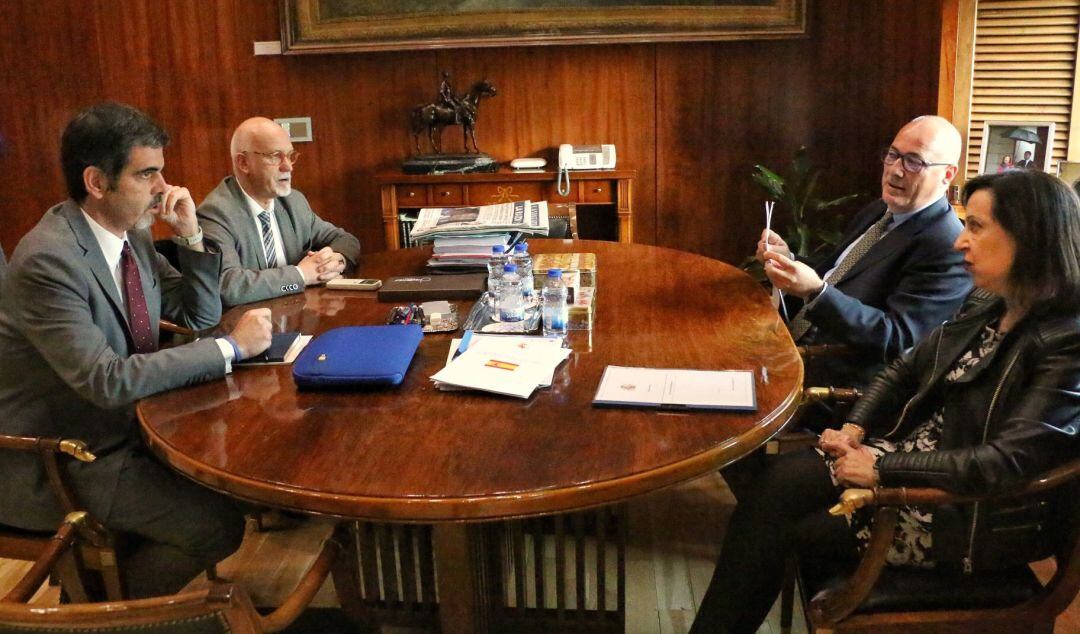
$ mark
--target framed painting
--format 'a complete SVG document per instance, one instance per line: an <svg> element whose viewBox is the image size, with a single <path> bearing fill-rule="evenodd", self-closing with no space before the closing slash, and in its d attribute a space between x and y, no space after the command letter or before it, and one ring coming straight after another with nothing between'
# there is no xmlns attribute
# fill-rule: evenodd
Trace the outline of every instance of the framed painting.
<svg viewBox="0 0 1080 634"><path fill-rule="evenodd" d="M807 35L807 0L533 0L281 0L282 50L287 54L418 49L564 44L794 38Z"/></svg>
<svg viewBox="0 0 1080 634"><path fill-rule="evenodd" d="M979 168L979 174L991 174L1017 169L1034 169L1049 172L1055 131L1055 122L995 121L984 121Z"/></svg>

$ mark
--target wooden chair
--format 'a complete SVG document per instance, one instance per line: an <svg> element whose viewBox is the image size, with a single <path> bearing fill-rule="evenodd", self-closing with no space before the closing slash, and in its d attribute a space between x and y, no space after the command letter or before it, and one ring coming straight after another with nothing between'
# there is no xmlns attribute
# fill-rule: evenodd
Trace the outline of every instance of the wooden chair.
<svg viewBox="0 0 1080 634"><path fill-rule="evenodd" d="M578 225L576 203L549 203L548 207L549 225L549 233L547 237L555 239L578 239Z"/></svg>
<svg viewBox="0 0 1080 634"><path fill-rule="evenodd" d="M88 515L77 525L81 538L77 547L65 554L54 568L56 576L70 599L79 602L98 600L118 600L123 598L120 572L117 563L114 537L99 521ZM60 462L61 454L86 463L97 459L82 441L0 435L0 449L4 449L37 453L44 467L49 484L62 510L67 514L84 511L68 482ZM0 524L0 557L25 561L34 561L40 558L53 541L53 533L29 531Z"/></svg>
<svg viewBox="0 0 1080 634"><path fill-rule="evenodd" d="M811 597L806 612L811 631L865 632L1053 632L1055 618L1068 607L1080 588L1080 515L1076 501L1080 480L1080 460L1074 460L1008 493L995 496L966 496L928 488L878 488L873 490L855 489L845 491L839 504L830 511L835 515L844 514L864 506L876 506L869 546L854 570L830 571L819 566L799 565L798 575L804 598ZM1067 501L1060 520L1064 528L1056 557L1057 571L1046 585L1041 584L1028 566L974 575L885 566L885 557L893 539L899 507L912 504L927 505L966 503L1033 496L1064 486L1072 487L1061 498Z"/></svg>
<svg viewBox="0 0 1080 634"><path fill-rule="evenodd" d="M130 632L227 632L246 634L281 631L290 625L306 607L326 579L340 546L333 538L325 542L319 556L294 590L279 608L264 617L256 612L248 596L240 587L233 584L214 582L207 589L154 598L95 604L71 604L45 608L25 604L60 559L76 545L82 532L80 526L87 519L84 512L69 515L51 541L49 548L17 585L0 603L0 630L26 632L84 632L89 633Z"/></svg>

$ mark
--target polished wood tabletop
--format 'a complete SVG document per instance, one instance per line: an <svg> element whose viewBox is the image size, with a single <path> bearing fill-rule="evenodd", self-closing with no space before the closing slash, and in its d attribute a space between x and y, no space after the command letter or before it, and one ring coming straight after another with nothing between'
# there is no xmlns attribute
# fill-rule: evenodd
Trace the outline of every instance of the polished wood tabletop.
<svg viewBox="0 0 1080 634"><path fill-rule="evenodd" d="M792 417L801 388L804 369L791 339L763 289L744 273L721 262L685 252L642 245L587 241L533 240L532 252L591 252L597 254L597 307L593 331L572 331L567 339L574 353L557 372L554 384L525 400L474 392L441 392L428 378L444 366L452 333L425 335L402 385L391 388L300 392L292 381L291 366L239 367L226 379L170 391L139 402L138 412L144 434L155 453L187 476L232 496L276 506L357 519L430 522L483 520L544 514L610 503L680 482L730 463L764 443ZM670 368L753 370L759 407L756 412L667 411L594 407L591 402L606 365ZM270 306L276 330L318 334L336 326L383 324L392 304L378 302L374 293L310 288L305 293L232 309L222 322L225 330L249 307ZM380 278L421 272L430 248L375 253L362 257L359 275ZM458 302L463 317L472 303Z"/></svg>

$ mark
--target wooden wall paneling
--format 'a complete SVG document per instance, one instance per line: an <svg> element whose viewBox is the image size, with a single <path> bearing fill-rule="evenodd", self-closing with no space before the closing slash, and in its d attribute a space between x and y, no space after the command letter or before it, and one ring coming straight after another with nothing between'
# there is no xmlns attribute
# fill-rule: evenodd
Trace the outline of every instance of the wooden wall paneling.
<svg viewBox="0 0 1080 634"><path fill-rule="evenodd" d="M875 152L908 117L935 110L942 1L822 0L811 3L811 36L805 40L553 47L301 56L253 56L252 41L277 39L277 3L231 0L209 3L186 0L12 0L0 3L0 128L8 143L1 160L0 239L9 251L45 210L65 196L57 160L59 133L77 109L108 98L133 103L161 122L174 139L166 154L166 178L189 187L200 201L229 170L228 141L232 128L249 115L312 116L315 142L303 144L295 182L323 215L357 234L369 250L383 248L373 172L395 167L410 149L405 117L412 106L432 98L443 67L452 71L459 88L486 74L502 92L481 107L480 146L501 160L539 153L552 160L558 142L614 142L619 148L619 165L639 170L635 184L636 240L692 250L735 263L748 253L760 228L762 195L749 179L755 161L783 168L798 145L808 142L831 166L822 193L875 192L880 172Z"/></svg>
<svg viewBox="0 0 1080 634"><path fill-rule="evenodd" d="M804 100L808 93L800 55L803 42L756 42L658 46L657 62L658 124L657 140L658 244L710 255L729 262L737 262L750 253L763 224L762 195L750 178L754 163L763 163L778 169L787 162L800 141L806 138Z"/></svg>
<svg viewBox="0 0 1080 634"><path fill-rule="evenodd" d="M0 188L3 192L0 202L0 240L9 257L21 236L34 226L46 209L66 197L58 159L60 135L70 116L82 103L101 100L104 94L100 85L101 64L97 56L86 53L98 49L99 45L93 30L84 28L91 12L89 4L50 0L39 2L0 2L0 136Z"/></svg>
<svg viewBox="0 0 1080 634"><path fill-rule="evenodd" d="M482 102L478 130L480 148L502 162L525 156L543 156L554 167L559 143L590 144L615 143L619 169L637 169L633 193L635 242L656 243L655 152L655 47L651 45L604 46L542 47L439 51L436 67L451 71L457 89L462 92L476 80L487 77L500 93ZM462 146L460 132L449 128L444 135L445 150L458 151ZM429 93L437 86L437 73L432 73Z"/></svg>

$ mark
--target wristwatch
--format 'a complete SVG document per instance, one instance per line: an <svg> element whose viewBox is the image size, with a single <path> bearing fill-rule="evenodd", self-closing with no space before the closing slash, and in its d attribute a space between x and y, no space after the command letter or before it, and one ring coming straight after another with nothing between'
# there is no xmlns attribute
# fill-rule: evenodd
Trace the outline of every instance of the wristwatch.
<svg viewBox="0 0 1080 634"><path fill-rule="evenodd" d="M186 237L175 235L171 238L174 243L183 246L192 246L203 241L203 232L200 226L194 235Z"/></svg>

